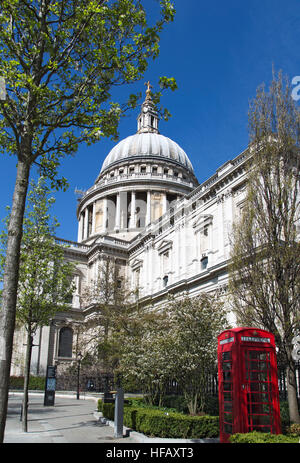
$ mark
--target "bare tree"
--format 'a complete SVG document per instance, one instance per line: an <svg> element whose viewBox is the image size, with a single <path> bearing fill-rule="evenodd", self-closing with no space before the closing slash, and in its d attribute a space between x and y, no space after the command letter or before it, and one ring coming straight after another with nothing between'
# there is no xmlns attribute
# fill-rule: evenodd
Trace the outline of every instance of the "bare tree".
<svg viewBox="0 0 300 463"><path fill-rule="evenodd" d="M82 350L92 355L104 371L112 373L117 363L117 348L113 342L112 332L118 328L126 316L130 303L131 293L128 289L124 274L122 272L122 266L113 258L107 257L97 263L94 273L94 278L89 281L83 291L82 298L83 306L91 313L87 317L81 335Z"/></svg>
<svg viewBox="0 0 300 463"><path fill-rule="evenodd" d="M291 96L291 91L288 81L280 74L274 75L268 93L262 85L257 91L256 97L251 104L249 112L250 145L249 149L248 184L245 206L240 220L233 226L231 262L229 268L232 303L239 323L262 327L270 331L275 335L279 358L286 366L290 421L300 423L296 392L295 363L292 357L292 339L300 330L300 302L299 298L300 280L299 213L299 167L300 119L299 112Z"/></svg>

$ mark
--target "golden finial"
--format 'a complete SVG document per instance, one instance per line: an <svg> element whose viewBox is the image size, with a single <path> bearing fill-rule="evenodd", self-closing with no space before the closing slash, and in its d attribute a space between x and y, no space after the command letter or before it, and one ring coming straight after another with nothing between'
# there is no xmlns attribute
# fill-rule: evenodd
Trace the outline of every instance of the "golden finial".
<svg viewBox="0 0 300 463"><path fill-rule="evenodd" d="M151 99L151 95L150 97L151 92L150 88L152 88L152 84L151 86L150 81L146 82L145 81L145 85L147 85L146 96L146 100L147 100Z"/></svg>

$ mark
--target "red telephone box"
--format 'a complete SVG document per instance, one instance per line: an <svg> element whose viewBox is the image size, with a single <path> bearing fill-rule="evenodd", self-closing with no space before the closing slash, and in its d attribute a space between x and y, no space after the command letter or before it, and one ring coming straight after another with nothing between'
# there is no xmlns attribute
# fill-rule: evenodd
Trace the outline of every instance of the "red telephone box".
<svg viewBox="0 0 300 463"><path fill-rule="evenodd" d="M220 442L228 442L230 435L236 433L245 433L253 431L269 432L275 434L281 433L277 364L274 337L272 333L260 329L240 327L224 331L218 337L218 361L219 395L220 437Z"/></svg>

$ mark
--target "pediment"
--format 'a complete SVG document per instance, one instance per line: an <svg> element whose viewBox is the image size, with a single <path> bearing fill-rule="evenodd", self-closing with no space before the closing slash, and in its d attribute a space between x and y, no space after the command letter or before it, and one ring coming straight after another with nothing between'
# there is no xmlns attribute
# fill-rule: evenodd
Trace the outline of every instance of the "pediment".
<svg viewBox="0 0 300 463"><path fill-rule="evenodd" d="M200 214L193 223L193 228L197 229L195 230L197 231L201 230L206 226L212 224L213 220L213 215L209 214Z"/></svg>
<svg viewBox="0 0 300 463"><path fill-rule="evenodd" d="M143 265L143 261L140 259L133 259L135 260L131 263L131 267L133 270L137 270L137 269L142 267Z"/></svg>
<svg viewBox="0 0 300 463"><path fill-rule="evenodd" d="M158 253L161 254L172 248L173 244L173 242L169 240L163 240L158 247Z"/></svg>

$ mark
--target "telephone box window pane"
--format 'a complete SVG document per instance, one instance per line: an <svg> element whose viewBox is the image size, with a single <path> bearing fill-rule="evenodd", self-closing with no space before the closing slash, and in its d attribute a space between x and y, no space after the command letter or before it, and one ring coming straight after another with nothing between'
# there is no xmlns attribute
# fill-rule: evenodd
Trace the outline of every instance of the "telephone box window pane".
<svg viewBox="0 0 300 463"><path fill-rule="evenodd" d="M258 364L258 368L262 371L264 371L268 369L269 365L269 363L263 362L259 362Z"/></svg>
<svg viewBox="0 0 300 463"><path fill-rule="evenodd" d="M268 381L270 379L267 371L261 371L263 372L259 372L258 375L258 380L261 381Z"/></svg>
<svg viewBox="0 0 300 463"><path fill-rule="evenodd" d="M232 393L230 392L224 392L224 401L231 401L232 399Z"/></svg>
<svg viewBox="0 0 300 463"><path fill-rule="evenodd" d="M232 380L232 376L231 371L227 371L223 372L223 380L226 381L230 381Z"/></svg>
<svg viewBox="0 0 300 463"><path fill-rule="evenodd" d="M263 361L269 360L269 352L255 351L250 351L249 354L250 354L249 356L251 360L265 360Z"/></svg>
<svg viewBox="0 0 300 463"><path fill-rule="evenodd" d="M269 414L270 412L270 408L269 404L256 403L252 403L251 408L252 413L257 414Z"/></svg>
<svg viewBox="0 0 300 463"><path fill-rule="evenodd" d="M271 383L265 382L267 383L255 382L257 383L253 382L249 384L251 385L250 386L251 392L264 392L266 393L271 392Z"/></svg>
<svg viewBox="0 0 300 463"><path fill-rule="evenodd" d="M233 418L232 413L225 412L224 415L224 422L231 423L233 422Z"/></svg>
<svg viewBox="0 0 300 463"><path fill-rule="evenodd" d="M261 381L265 382L269 380L269 377L268 372L250 371L250 374L247 374L247 379L250 379L250 381L257 381L261 382Z"/></svg>
<svg viewBox="0 0 300 463"><path fill-rule="evenodd" d="M250 393L250 398L253 403L268 403L270 398L268 393L260 393L262 394L256 393L252 393L251 395Z"/></svg>
<svg viewBox="0 0 300 463"><path fill-rule="evenodd" d="M270 425L270 415L252 415L252 421L253 425Z"/></svg>
<svg viewBox="0 0 300 463"><path fill-rule="evenodd" d="M262 371L266 371L268 369L269 365L269 363L256 361L252 361L249 363L247 363L247 367L248 369L258 371L256 370Z"/></svg>
<svg viewBox="0 0 300 463"><path fill-rule="evenodd" d="M222 367L223 371L226 371L231 370L231 362L223 362Z"/></svg>
<svg viewBox="0 0 300 463"><path fill-rule="evenodd" d="M232 434L232 425L230 424L225 423L224 426L224 432L229 433L227 434Z"/></svg>
<svg viewBox="0 0 300 463"><path fill-rule="evenodd" d="M231 360L231 352L229 351L227 352L223 352L222 355L222 360L224 361Z"/></svg>
<svg viewBox="0 0 300 463"><path fill-rule="evenodd" d="M224 385L224 391L231 391L232 389L232 383L230 382L225 382Z"/></svg>
<svg viewBox="0 0 300 463"><path fill-rule="evenodd" d="M232 402L224 402L224 411L227 412L232 412Z"/></svg>

